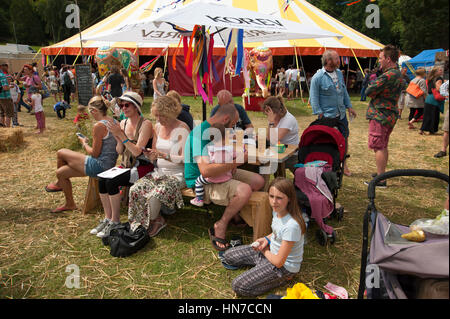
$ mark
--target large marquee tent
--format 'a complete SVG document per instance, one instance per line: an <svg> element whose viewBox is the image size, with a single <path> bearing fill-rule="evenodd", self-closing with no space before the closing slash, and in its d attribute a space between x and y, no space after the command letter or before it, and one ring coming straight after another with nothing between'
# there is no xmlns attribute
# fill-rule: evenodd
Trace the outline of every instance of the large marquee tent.
<svg viewBox="0 0 450 319"><path fill-rule="evenodd" d="M282 0L220 0L221 3L239 8L256 11L300 23L308 24L344 36L340 39L334 38L306 39L295 39L264 43L246 43L244 47L254 47L263 46L270 47L275 55L293 55L297 53L304 55L321 55L325 49L334 48L341 56L376 57L383 45L349 27L320 10L304 0L292 0L288 2L289 6L286 7L286 1ZM94 37L116 29L122 26L141 22L156 14L172 3L182 1L152 0L137 0L105 19L81 32L81 39ZM83 55L94 55L97 49L106 45L113 47L119 47L137 51L139 55L159 55L166 46L160 43L144 42L140 43L132 42L83 41ZM80 36L76 34L68 39L42 49L42 55L79 55L81 51ZM217 43L214 55L223 55L225 51L223 43ZM177 45L172 44L169 49L169 55L174 55ZM184 0L184 5L196 0Z"/></svg>

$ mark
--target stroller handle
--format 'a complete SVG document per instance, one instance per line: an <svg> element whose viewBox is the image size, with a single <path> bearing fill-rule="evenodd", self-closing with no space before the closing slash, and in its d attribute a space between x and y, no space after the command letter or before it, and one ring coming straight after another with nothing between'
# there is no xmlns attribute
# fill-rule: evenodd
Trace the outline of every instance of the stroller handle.
<svg viewBox="0 0 450 319"><path fill-rule="evenodd" d="M397 177L409 176L428 177L439 179L449 183L449 176L440 172L432 170L414 169L397 169L399 170L394 170L386 172L382 174L378 175L370 181L368 188L368 198L373 202L375 198L375 186L378 182L392 178Z"/></svg>

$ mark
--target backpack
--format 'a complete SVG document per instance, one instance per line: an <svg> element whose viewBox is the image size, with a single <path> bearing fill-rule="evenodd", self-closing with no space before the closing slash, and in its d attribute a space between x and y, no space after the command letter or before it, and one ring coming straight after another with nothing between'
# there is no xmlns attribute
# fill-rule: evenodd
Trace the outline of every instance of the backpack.
<svg viewBox="0 0 450 319"><path fill-rule="evenodd" d="M32 80L42 97L42 101L43 100L51 95L50 94L49 90L46 85L42 80L40 84L38 84L35 80L34 76L33 74Z"/></svg>
<svg viewBox="0 0 450 319"><path fill-rule="evenodd" d="M117 226L110 231L110 235L102 239L103 244L106 246L110 246L110 254L115 257L126 257L131 255L135 253L141 249L150 241L150 237L146 229L141 225L134 231L131 231L129 222Z"/></svg>
<svg viewBox="0 0 450 319"><path fill-rule="evenodd" d="M66 71L63 76L63 84L69 87L72 85L72 82L68 73Z"/></svg>

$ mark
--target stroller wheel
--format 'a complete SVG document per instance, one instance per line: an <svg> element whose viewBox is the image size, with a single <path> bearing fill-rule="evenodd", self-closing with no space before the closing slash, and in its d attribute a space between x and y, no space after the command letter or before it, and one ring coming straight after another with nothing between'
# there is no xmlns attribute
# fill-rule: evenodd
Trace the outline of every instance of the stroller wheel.
<svg viewBox="0 0 450 319"><path fill-rule="evenodd" d="M321 246L325 246L327 244L328 236L326 232L320 229L316 231L316 238L318 242Z"/></svg>
<svg viewBox="0 0 450 319"><path fill-rule="evenodd" d="M328 239L330 244L334 244L336 240L336 234L334 230L333 231L331 235L327 235Z"/></svg>
<svg viewBox="0 0 450 319"><path fill-rule="evenodd" d="M336 209L336 217L338 221L341 221L343 219L344 213L344 208L342 207L338 207L340 208Z"/></svg>

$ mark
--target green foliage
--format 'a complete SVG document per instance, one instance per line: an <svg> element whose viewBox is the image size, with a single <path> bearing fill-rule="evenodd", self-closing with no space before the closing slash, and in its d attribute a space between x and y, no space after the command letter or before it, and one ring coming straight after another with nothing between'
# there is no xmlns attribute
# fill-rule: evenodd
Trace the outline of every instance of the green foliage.
<svg viewBox="0 0 450 319"><path fill-rule="evenodd" d="M19 43L28 44L44 44L46 36L44 34L42 26L42 21L37 14L32 4L29 0L16 0L10 3L9 10L9 22L10 24L14 23L17 37Z"/></svg>
<svg viewBox="0 0 450 319"><path fill-rule="evenodd" d="M449 45L449 24L448 20L449 12L449 0L379 0L373 3L378 5L380 9L380 28L368 29L365 24L366 17L370 14L365 12L367 6L371 2L364 0L351 6L337 5L339 1L327 0L310 0L309 2L335 18L367 36L372 38L383 44L393 44L399 47L407 55L414 56L426 49L432 49L441 48L448 49Z"/></svg>

